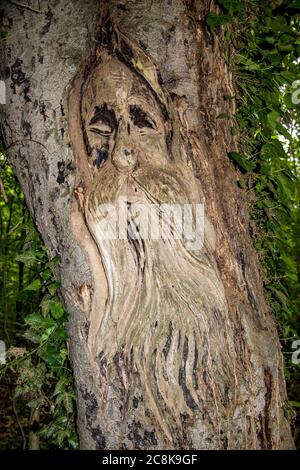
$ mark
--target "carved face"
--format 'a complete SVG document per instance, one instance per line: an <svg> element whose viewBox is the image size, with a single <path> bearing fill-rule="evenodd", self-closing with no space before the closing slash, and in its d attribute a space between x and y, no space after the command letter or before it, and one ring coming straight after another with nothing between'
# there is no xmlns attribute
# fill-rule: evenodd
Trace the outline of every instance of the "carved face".
<svg viewBox="0 0 300 470"><path fill-rule="evenodd" d="M166 240L143 239L138 229L134 236L127 232L128 237L104 240L102 236L102 220L105 215L104 203L114 203L120 197L128 197L129 204L136 201L148 204L176 203L180 204L200 202L198 184L187 161L186 141L172 121L173 139L177 146L176 156L170 156L170 150L167 144L170 123L165 120L161 105L145 81L117 59L111 58L107 63L98 65L90 74L82 89L81 120L85 142L86 155L92 178L86 186L85 221L101 255L108 288L108 295L102 311L96 303L93 312L93 336L100 369L105 375L113 374L106 364L113 364L116 357L124 357L126 361L132 361L132 369L137 371L151 413L156 416L167 416L169 421L179 422L183 414L187 415L199 407L207 386L201 375L202 355L204 363L211 352L207 341L210 315L219 315L221 325L225 324L226 308L223 286L207 253L196 255L189 252L184 243L172 236ZM215 331L216 341L225 344L218 349L225 351L227 342ZM165 420L164 431L168 436L171 429ZM193 383L199 384L199 393L193 391ZM221 365L216 370L222 370L221 358L215 358ZM171 353L176 350L180 351L177 356ZM98 289L98 278L94 289Z"/></svg>
<svg viewBox="0 0 300 470"><path fill-rule="evenodd" d="M121 172L130 173L142 165L163 165L167 160L166 135L164 121L160 107L147 85L124 65L115 59L111 59L107 64L95 68L86 85L82 106L82 114L87 150L90 160L89 164L99 169L109 161Z"/></svg>

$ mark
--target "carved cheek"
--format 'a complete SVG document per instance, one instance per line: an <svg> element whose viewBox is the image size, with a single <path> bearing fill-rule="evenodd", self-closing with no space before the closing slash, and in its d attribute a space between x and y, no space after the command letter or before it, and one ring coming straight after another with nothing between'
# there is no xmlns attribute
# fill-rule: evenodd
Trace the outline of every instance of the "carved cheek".
<svg viewBox="0 0 300 470"><path fill-rule="evenodd" d="M145 134L139 139L139 152L143 160L150 164L160 164L168 160L167 157L167 149L165 140L164 136L159 133Z"/></svg>
<svg viewBox="0 0 300 470"><path fill-rule="evenodd" d="M109 152L107 148L103 147L99 148L93 148L91 156L92 158L92 162L93 166L97 167L97 169L101 168L106 162L108 160L109 156Z"/></svg>
<svg viewBox="0 0 300 470"><path fill-rule="evenodd" d="M87 134L88 137L87 142L87 151L89 162L90 167L93 167L99 169L107 162L110 156L112 148L113 148L114 144L113 140L113 136L107 136L96 135L95 133L88 131Z"/></svg>

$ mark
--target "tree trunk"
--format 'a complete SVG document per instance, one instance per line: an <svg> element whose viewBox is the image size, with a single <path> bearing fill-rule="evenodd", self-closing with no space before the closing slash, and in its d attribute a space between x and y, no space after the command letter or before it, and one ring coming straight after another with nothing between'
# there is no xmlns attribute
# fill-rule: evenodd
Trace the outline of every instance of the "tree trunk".
<svg viewBox="0 0 300 470"><path fill-rule="evenodd" d="M265 301L257 256L250 241L247 195L236 185L238 176L227 157L227 152L235 147L230 131L230 120L217 118L223 113L234 115L234 101L223 98L234 93L231 73L222 57L220 41L206 27L204 17L215 2L182 0L112 0L108 2L51 0L46 4L31 0L29 9L7 1L1 11L3 27L9 32L3 53L1 72L6 84L6 105L2 106L2 126L10 160L23 188L27 202L51 256L60 256L61 298L69 314L69 344L77 391L78 429L82 449L292 449L294 445L284 411L286 396L282 356L274 319ZM175 216L165 220L170 235L155 240L142 234L137 204L144 210L153 208L158 222L165 219L165 208L191 207L194 223L200 203L204 205L204 239L199 246L176 235L181 226ZM126 228L124 237L104 237L103 221L107 220L107 210L116 205L121 196L125 201Z"/></svg>

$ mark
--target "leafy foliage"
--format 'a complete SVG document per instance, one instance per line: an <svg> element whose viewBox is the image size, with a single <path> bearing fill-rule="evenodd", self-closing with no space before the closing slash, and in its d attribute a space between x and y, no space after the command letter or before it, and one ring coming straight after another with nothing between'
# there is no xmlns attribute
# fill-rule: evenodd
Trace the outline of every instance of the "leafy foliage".
<svg viewBox="0 0 300 470"><path fill-rule="evenodd" d="M235 69L237 109L231 133L239 135L240 153L232 152L228 156L245 175L240 178L241 187L246 188L253 197L251 212L254 244L259 253L264 272L266 298L276 315L285 357L285 369L291 406L298 415L295 426L295 440L299 442L300 366L291 362L293 341L298 338L300 333L299 310L300 305L299 292L300 268L300 206L299 202L300 150L300 116L300 64L299 60L300 48L300 2L296 0L254 0L250 1L238 0L219 0L220 14L208 15L206 20L212 31L224 24L224 48L227 52L228 59Z"/></svg>
<svg viewBox="0 0 300 470"><path fill-rule="evenodd" d="M33 222L26 208L23 195L2 150L1 159L2 198L0 202L1 242L0 263L4 275L0 288L1 292L0 301L1 310L0 319L3 326L3 335L9 348L7 352L7 364L0 369L1 380L11 380L14 384L12 400L18 403L22 411L22 405L31 410L38 410L41 417L39 434L41 441L41 448L76 448L78 443L75 427L75 397L72 373L68 363L67 336L66 329L67 315L61 304L57 294L59 285L54 276L55 267L59 260L55 258L49 261L45 247L34 227Z"/></svg>

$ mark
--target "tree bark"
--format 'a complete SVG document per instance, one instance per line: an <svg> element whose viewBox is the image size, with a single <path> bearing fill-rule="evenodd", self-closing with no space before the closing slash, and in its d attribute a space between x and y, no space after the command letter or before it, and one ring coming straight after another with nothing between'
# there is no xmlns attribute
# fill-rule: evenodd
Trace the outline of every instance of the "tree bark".
<svg viewBox="0 0 300 470"><path fill-rule="evenodd" d="M249 232L248 200L237 184L238 175L227 158L227 152L234 149L229 120L217 118L222 114L234 115L234 101L224 99L226 95L234 96L232 74L223 58L219 38L207 29L204 18L215 2L182 0L112 0L108 2L51 0L39 12L38 2L30 2L31 10L5 1L1 13L2 26L9 32L2 53L1 74L6 84L6 105L1 106L1 122L9 157L24 191L27 202L51 256L60 256L58 275L61 281L60 295L69 315L69 343L77 394L78 430L82 449L189 449L294 449L289 425L284 416L286 397L282 355L274 318L265 302L257 255L253 249ZM151 200L163 203L203 203L205 212L204 246L194 253L179 240L154 242L127 235L126 240L100 241L98 202L111 202L125 185L125 181L136 181L126 186L126 195L134 200L133 191L145 202ZM126 102L130 93L139 97L139 104Z"/></svg>

